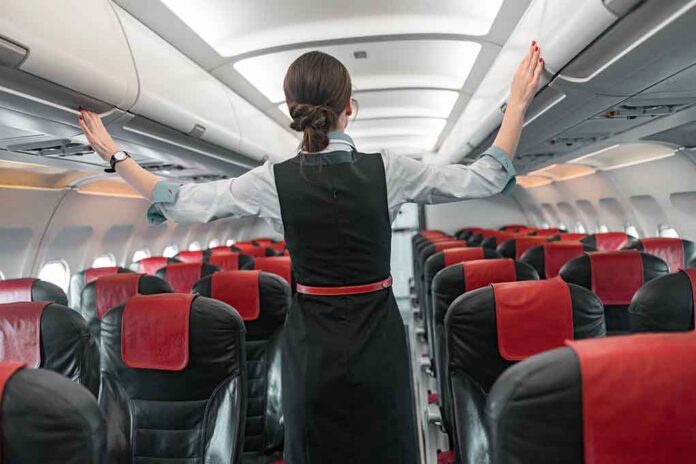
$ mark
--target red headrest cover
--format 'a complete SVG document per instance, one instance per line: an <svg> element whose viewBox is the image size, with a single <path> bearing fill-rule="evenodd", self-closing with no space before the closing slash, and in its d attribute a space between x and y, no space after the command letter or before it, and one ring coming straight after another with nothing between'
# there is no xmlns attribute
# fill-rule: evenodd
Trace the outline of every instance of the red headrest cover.
<svg viewBox="0 0 696 464"><path fill-rule="evenodd" d="M114 274L118 273L119 267L103 267L101 268L91 268L84 271L84 280L85 280L84 284L86 285L94 281L103 276Z"/></svg>
<svg viewBox="0 0 696 464"><path fill-rule="evenodd" d="M544 252L544 262L545 278L552 278L558 276L561 267L567 262L574 258L583 254L584 252L584 248L582 244L569 242L552 242L543 244Z"/></svg>
<svg viewBox="0 0 696 464"><path fill-rule="evenodd" d="M233 245L243 253L250 255L254 257L262 257L266 256L266 252L265 248L260 247L250 243L239 242Z"/></svg>
<svg viewBox="0 0 696 464"><path fill-rule="evenodd" d="M203 263L203 250L196 250L194 251L182 251L177 254L177 258L184 263Z"/></svg>
<svg viewBox="0 0 696 464"><path fill-rule="evenodd" d="M11 361L9 362L0 362L0 411L2 410L1 406L4 395L4 390L7 383L14 374L25 366L25 363ZM2 462L2 457L0 457L0 462ZM1 446L0 449L1 452Z"/></svg>
<svg viewBox="0 0 696 464"><path fill-rule="evenodd" d="M194 285L201 277L201 263L176 263L166 266L166 279L174 291L178 293L189 293Z"/></svg>
<svg viewBox="0 0 696 464"><path fill-rule="evenodd" d="M97 280L95 284L96 302L96 315L99 321L103 318L104 314L112 308L124 303L131 297L139 293L139 284L142 274L130 273L122 273L103 277Z"/></svg>
<svg viewBox="0 0 696 464"><path fill-rule="evenodd" d="M559 236L561 241L578 241L587 236L587 234L581 233L560 233Z"/></svg>
<svg viewBox="0 0 696 464"><path fill-rule="evenodd" d="M420 232L420 235L425 238L432 238L436 237L445 236L445 235L442 231L436 230L425 230Z"/></svg>
<svg viewBox="0 0 696 464"><path fill-rule="evenodd" d="M501 227L500 230L504 231L508 231L517 232L529 230L535 230L534 228L530 228L529 226L518 224L509 224Z"/></svg>
<svg viewBox="0 0 696 464"><path fill-rule="evenodd" d="M271 257L255 258L255 269L275 274L285 279L289 286L291 285L292 279L292 274L291 257L279 256L277 257Z"/></svg>
<svg viewBox="0 0 696 464"><path fill-rule="evenodd" d="M680 272L684 272L690 281L692 291L693 299L693 304L692 308L696 318L696 269L685 269Z"/></svg>
<svg viewBox="0 0 696 464"><path fill-rule="evenodd" d="M671 272L675 272L684 267L684 248L683 241L678 238L646 238L641 240L643 251L647 253L661 258L666 261Z"/></svg>
<svg viewBox="0 0 696 464"><path fill-rule="evenodd" d="M136 295L128 300L122 315L121 344L121 353L124 364L129 368L152 369L172 371L181 371L187 366L189 357L189 323L191 306L195 296L188 294L159 294L157 295Z"/></svg>
<svg viewBox="0 0 696 464"><path fill-rule="evenodd" d="M52 303L48 302L15 302L0 305L0 359L4 361L20 361L34 368L39 367L41 363L40 336L41 319L44 308Z"/></svg>
<svg viewBox="0 0 696 464"><path fill-rule="evenodd" d="M625 246L628 242L628 238L627 234L620 232L608 232L606 233L601 233L595 234L595 239L596 247L598 251L614 251L619 250Z"/></svg>
<svg viewBox="0 0 696 464"><path fill-rule="evenodd" d="M259 277L261 271L230 271L228 272L219 272L212 275L211 288L211 297L224 302L235 308L244 321L250 321L258 319L260 312Z"/></svg>
<svg viewBox="0 0 696 464"><path fill-rule="evenodd" d="M461 247L459 248L452 248L443 250L444 262L445 266L449 266L456 263L467 261L484 259L484 250L480 247Z"/></svg>
<svg viewBox="0 0 696 464"><path fill-rule="evenodd" d="M255 239L253 242L259 246L264 247L268 247L274 243L272 239L262 238L258 238L260 239Z"/></svg>
<svg viewBox="0 0 696 464"><path fill-rule="evenodd" d="M514 239L516 251L515 252L515 258L518 259L521 257L524 252L533 247L539 245L548 241L548 238L544 236L534 236L530 237L523 237Z"/></svg>
<svg viewBox="0 0 696 464"><path fill-rule="evenodd" d="M139 269L140 272L150 275L155 275L156 271L166 266L168 262L168 257L152 257L144 258L138 261Z"/></svg>
<svg viewBox="0 0 696 464"><path fill-rule="evenodd" d="M511 259L489 259L485 260L466 261L462 264L464 275L465 291L469 291L489 285L493 283L504 282L511 282L516 280L516 273L514 261Z"/></svg>
<svg viewBox="0 0 696 464"><path fill-rule="evenodd" d="M282 242L274 243L268 245L268 248L270 248L276 251L284 251L286 247L286 244L283 240Z"/></svg>
<svg viewBox="0 0 696 464"><path fill-rule="evenodd" d="M213 247L209 248L209 251L213 254L217 252L224 251L222 252L231 251L231 247L226 245L220 245Z"/></svg>
<svg viewBox="0 0 696 464"><path fill-rule="evenodd" d="M491 235L491 236L495 237L497 246L505 241L513 239L521 235L512 232L502 231L498 231Z"/></svg>
<svg viewBox="0 0 696 464"><path fill-rule="evenodd" d="M0 281L0 303L7 303L25 301L32 301L32 287L36 279L32 278L22 278L18 279L13 279Z"/></svg>
<svg viewBox="0 0 696 464"><path fill-rule="evenodd" d="M696 413L696 389L692 387L696 381L696 339L691 333L673 334L649 334L586 340L568 343L579 359L582 384L582 398L584 453L585 462L594 464L679 463L693 462L693 453L696 448L696 436L694 432L694 417Z"/></svg>
<svg viewBox="0 0 696 464"><path fill-rule="evenodd" d="M235 270L239 269L239 253L228 251L223 251L217 250L212 252L208 259L209 264L215 265L219 267L223 270Z"/></svg>
<svg viewBox="0 0 696 464"><path fill-rule="evenodd" d="M537 236L551 236L559 234L561 232L559 228L547 228L543 229L538 229L535 231Z"/></svg>
<svg viewBox="0 0 696 464"><path fill-rule="evenodd" d="M451 248L466 247L467 245L466 241L458 240L453 240L449 239L451 240L438 241L434 243L435 251L436 252Z"/></svg>
<svg viewBox="0 0 696 464"><path fill-rule="evenodd" d="M496 315L499 352L505 360L518 361L538 353L562 346L566 340L573 338L573 313L572 302L568 285L559 278L538 281L527 281L493 284L496 309Z"/></svg>
<svg viewBox="0 0 696 464"><path fill-rule="evenodd" d="M629 304L634 294L644 283L643 261L641 253L634 251L617 251L615 252L594 252L588 253L591 267L591 284L592 290L600 299L604 305L625 305Z"/></svg>

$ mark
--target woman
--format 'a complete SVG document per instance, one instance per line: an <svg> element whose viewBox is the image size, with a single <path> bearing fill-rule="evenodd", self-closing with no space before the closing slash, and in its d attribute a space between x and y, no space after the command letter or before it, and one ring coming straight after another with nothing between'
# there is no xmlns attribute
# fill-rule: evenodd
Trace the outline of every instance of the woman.
<svg viewBox="0 0 696 464"><path fill-rule="evenodd" d="M96 114L81 110L80 125L94 149L134 188L153 203L147 214L152 221L206 222L229 216L257 216L270 219L284 233L299 286L286 324L282 374L285 427L285 457L287 464L366 463L417 463L418 456L409 373L409 359L403 324L390 287L390 225L404 202L434 203L490 196L513 184L515 172L511 162L518 142L526 109L533 98L544 63L534 42L514 77L505 116L493 146L473 165L432 166L406 157L361 153L344 131L352 112L350 75L340 62L321 52L305 53L290 66L283 85L292 120L291 127L304 135L296 157L275 165L267 163L235 179L180 186L160 179L141 168L117 147Z"/></svg>

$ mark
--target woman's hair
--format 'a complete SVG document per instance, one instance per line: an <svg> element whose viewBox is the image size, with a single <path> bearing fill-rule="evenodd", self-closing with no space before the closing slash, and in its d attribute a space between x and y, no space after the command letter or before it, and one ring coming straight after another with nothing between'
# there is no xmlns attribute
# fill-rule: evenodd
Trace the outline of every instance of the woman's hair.
<svg viewBox="0 0 696 464"><path fill-rule="evenodd" d="M338 125L340 115L346 107L351 97L352 87L350 75L344 65L334 57L318 51L313 51L304 54L295 60L290 66L284 80L284 90L290 115L293 120L290 127L299 132L303 132L302 150L311 153L318 153L329 145L328 133Z"/></svg>

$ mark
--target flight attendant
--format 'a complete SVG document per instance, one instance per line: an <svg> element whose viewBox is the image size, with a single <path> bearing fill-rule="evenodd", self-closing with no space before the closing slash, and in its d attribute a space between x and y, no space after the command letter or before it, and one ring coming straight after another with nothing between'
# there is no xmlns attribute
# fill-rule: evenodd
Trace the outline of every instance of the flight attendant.
<svg viewBox="0 0 696 464"><path fill-rule="evenodd" d="M147 212L150 221L206 222L225 217L257 216L269 219L285 236L298 286L285 327L282 374L285 429L285 461L289 464L411 464L419 461L409 373L409 357L403 323L390 287L390 225L404 202L436 203L491 196L514 184L515 172L511 162L518 143L526 109L533 98L544 65L539 48L533 43L514 77L503 122L492 147L471 165L427 165L407 157L362 153L344 131L353 112L351 79L346 68L337 59L318 51L306 53L292 63L283 83L293 129L303 134L296 156L282 163L262 165L237 178L206 183L180 185L159 179L145 170L118 148L96 114L82 110L79 123L91 145L126 181L153 203Z"/></svg>

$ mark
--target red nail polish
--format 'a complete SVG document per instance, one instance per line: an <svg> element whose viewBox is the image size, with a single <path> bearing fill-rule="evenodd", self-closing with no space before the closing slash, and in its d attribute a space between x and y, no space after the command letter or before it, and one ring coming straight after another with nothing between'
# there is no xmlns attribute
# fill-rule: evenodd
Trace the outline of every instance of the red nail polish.
<svg viewBox="0 0 696 464"><path fill-rule="evenodd" d="M539 48L537 45L535 48L535 51L538 51L539 49Z"/></svg>
<svg viewBox="0 0 696 464"><path fill-rule="evenodd" d="M535 46L536 45L536 41L532 41L532 46Z"/></svg>
<svg viewBox="0 0 696 464"><path fill-rule="evenodd" d="M543 58L540 57L539 60L540 64L541 63L544 61Z"/></svg>

